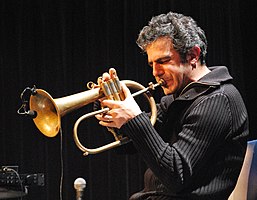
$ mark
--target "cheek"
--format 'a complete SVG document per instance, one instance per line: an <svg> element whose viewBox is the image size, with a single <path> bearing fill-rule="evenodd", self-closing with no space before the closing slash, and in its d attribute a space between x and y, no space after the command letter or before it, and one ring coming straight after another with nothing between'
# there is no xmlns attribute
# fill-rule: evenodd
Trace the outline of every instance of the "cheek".
<svg viewBox="0 0 257 200"><path fill-rule="evenodd" d="M166 87L162 87L163 91L166 95L168 94L172 94L176 92L176 84L172 84L168 85Z"/></svg>
<svg viewBox="0 0 257 200"><path fill-rule="evenodd" d="M172 78L170 79L165 87L163 87L163 90L165 94L172 94L176 93L179 89L180 88L181 80L176 76L172 76Z"/></svg>

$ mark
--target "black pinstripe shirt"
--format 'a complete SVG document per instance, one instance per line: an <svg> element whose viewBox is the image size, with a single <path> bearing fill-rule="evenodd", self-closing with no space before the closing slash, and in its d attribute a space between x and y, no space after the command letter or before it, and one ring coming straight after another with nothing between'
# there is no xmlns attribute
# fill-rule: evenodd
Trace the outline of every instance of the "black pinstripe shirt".
<svg viewBox="0 0 257 200"><path fill-rule="evenodd" d="M172 95L163 97L160 104L158 104L158 119L154 128L151 124L148 116L145 112L131 120L121 127L121 131L126 133L132 140L134 145L146 163L149 168L146 172L144 180L145 185L143 190L135 194L129 199L133 200L146 199L170 200L179 199L187 200L196 199L206 199L224 200L228 198L234 187L238 178L243 161L247 143L248 129L248 118L246 108L239 92L231 83L232 77L230 76L226 67L220 66L210 68L211 72L206 75L201 79L188 85L180 95L176 99Z"/></svg>

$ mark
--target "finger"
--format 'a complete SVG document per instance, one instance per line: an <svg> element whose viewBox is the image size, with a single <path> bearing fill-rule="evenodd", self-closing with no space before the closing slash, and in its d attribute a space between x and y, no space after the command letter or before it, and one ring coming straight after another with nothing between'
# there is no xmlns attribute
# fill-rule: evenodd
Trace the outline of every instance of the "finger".
<svg viewBox="0 0 257 200"><path fill-rule="evenodd" d="M103 107L107 107L111 109L115 107L116 105L116 108L119 102L117 101L105 99L106 100L104 100L101 102Z"/></svg>
<svg viewBox="0 0 257 200"><path fill-rule="evenodd" d="M125 83L121 82L122 89L126 98L129 96L131 96L131 93L127 86L126 87Z"/></svg>
<svg viewBox="0 0 257 200"><path fill-rule="evenodd" d="M114 68L110 68L109 71L109 73L112 80L114 78L117 77L117 74L115 69Z"/></svg>
<svg viewBox="0 0 257 200"><path fill-rule="evenodd" d="M107 81L110 80L110 76L106 71L104 74L103 72L102 79L103 81Z"/></svg>
<svg viewBox="0 0 257 200"><path fill-rule="evenodd" d="M103 126L110 127L115 127L115 124L113 122L109 122L101 121L98 123Z"/></svg>
<svg viewBox="0 0 257 200"><path fill-rule="evenodd" d="M94 116L100 121L107 122L108 123L112 122L113 119L111 115L105 114L98 114Z"/></svg>
<svg viewBox="0 0 257 200"><path fill-rule="evenodd" d="M98 114L94 116L99 120L102 120L102 114Z"/></svg>

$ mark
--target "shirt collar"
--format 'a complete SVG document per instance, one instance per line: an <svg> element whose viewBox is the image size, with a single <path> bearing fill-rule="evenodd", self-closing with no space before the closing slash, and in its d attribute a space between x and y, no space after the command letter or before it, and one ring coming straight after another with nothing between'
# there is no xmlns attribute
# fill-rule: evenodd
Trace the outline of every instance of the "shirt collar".
<svg viewBox="0 0 257 200"><path fill-rule="evenodd" d="M210 84L214 82L221 84L222 82L231 81L233 79L230 75L228 71L227 67L223 66L212 66L214 67L209 67L209 68L211 71L200 79L199 82L210 83Z"/></svg>
<svg viewBox="0 0 257 200"><path fill-rule="evenodd" d="M206 92L208 90L212 88L216 88L220 86L223 82L231 81L233 79L230 75L227 68L224 66L215 66L213 67L209 67L209 68L211 71L196 82L192 82L187 85L182 91L181 93L177 98L177 100L190 100L194 99L199 96Z"/></svg>

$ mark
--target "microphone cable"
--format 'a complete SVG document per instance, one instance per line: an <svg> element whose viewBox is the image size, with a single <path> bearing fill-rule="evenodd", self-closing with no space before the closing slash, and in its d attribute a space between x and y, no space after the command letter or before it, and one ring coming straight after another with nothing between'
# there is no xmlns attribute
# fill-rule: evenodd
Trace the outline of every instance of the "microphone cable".
<svg viewBox="0 0 257 200"><path fill-rule="evenodd" d="M60 136L60 158L61 170L60 181L59 190L59 194L60 200L64 199L62 197L63 189L63 185L64 169L63 154L63 133L61 125L60 127L60 132L59 130Z"/></svg>

